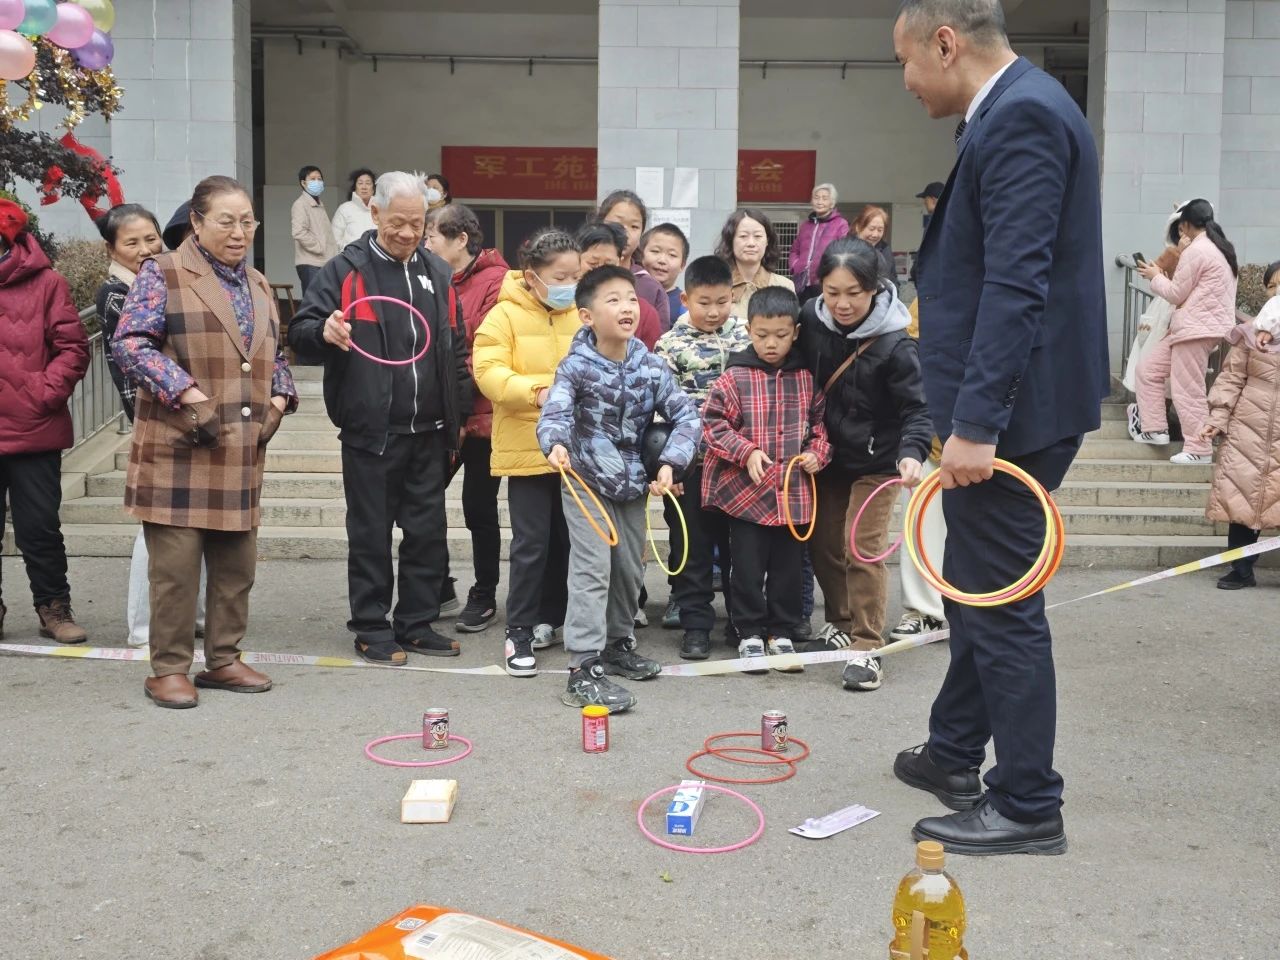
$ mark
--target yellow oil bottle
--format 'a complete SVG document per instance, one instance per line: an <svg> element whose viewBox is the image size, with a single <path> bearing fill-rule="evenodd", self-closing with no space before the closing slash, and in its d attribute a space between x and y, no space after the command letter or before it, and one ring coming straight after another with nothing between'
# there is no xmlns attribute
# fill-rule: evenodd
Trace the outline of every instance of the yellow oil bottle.
<svg viewBox="0 0 1280 960"><path fill-rule="evenodd" d="M965 905L960 889L952 877L944 872L945 856L942 845L932 841L918 842L916 856L917 866L903 878L898 887L893 906L894 937L889 948L890 960L968 960L968 955L962 944L965 927Z"/></svg>

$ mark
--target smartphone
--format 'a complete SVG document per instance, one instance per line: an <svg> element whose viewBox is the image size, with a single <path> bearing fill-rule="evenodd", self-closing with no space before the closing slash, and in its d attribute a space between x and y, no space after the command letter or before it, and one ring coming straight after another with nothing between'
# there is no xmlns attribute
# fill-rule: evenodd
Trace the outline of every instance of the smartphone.
<svg viewBox="0 0 1280 960"><path fill-rule="evenodd" d="M1140 252L1136 252L1131 256L1136 264L1141 265L1145 264L1147 262L1145 256Z"/></svg>

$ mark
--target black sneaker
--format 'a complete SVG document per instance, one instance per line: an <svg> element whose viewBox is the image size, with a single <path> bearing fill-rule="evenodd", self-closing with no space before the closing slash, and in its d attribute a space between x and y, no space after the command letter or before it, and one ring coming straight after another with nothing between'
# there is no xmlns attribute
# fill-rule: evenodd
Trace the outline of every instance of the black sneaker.
<svg viewBox="0 0 1280 960"><path fill-rule="evenodd" d="M507 674L513 677L531 677L537 675L537 666L532 647L532 632L529 628L515 627L507 627L505 644L505 662L504 667Z"/></svg>
<svg viewBox="0 0 1280 960"><path fill-rule="evenodd" d="M637 701L634 695L608 678L603 665L599 659L593 659L571 670L565 692L561 696L562 703L572 707L581 707L589 705L605 706L612 713L624 712L635 706Z"/></svg>
<svg viewBox="0 0 1280 960"><path fill-rule="evenodd" d="M852 646L853 641L849 635L831 624L827 624L818 636L807 645L804 652L832 651L841 650Z"/></svg>
<svg viewBox="0 0 1280 960"><path fill-rule="evenodd" d="M805 644L809 642L813 639L813 631L811 619L806 616L794 630L794 639L797 644Z"/></svg>
<svg viewBox="0 0 1280 960"><path fill-rule="evenodd" d="M723 633L723 639L726 645L730 647L736 651L739 645L741 639L733 623L729 620L725 625Z"/></svg>
<svg viewBox="0 0 1280 960"><path fill-rule="evenodd" d="M670 630L679 629L681 625L680 620L680 609L674 600L669 600L662 617L661 625L663 630Z"/></svg>
<svg viewBox="0 0 1280 960"><path fill-rule="evenodd" d="M381 666L404 666L408 659L404 649L392 639L379 642L369 642L356 638L354 642L354 647L357 654L361 659L368 663Z"/></svg>
<svg viewBox="0 0 1280 960"><path fill-rule="evenodd" d="M869 692L879 689L882 683L884 673L881 659L873 657L865 659L854 659L849 661L843 670L842 681L845 689L850 690Z"/></svg>
<svg viewBox="0 0 1280 960"><path fill-rule="evenodd" d="M1256 576L1251 572L1242 575L1238 570L1234 569L1232 571L1220 578L1217 582L1218 589L1227 590L1238 590L1257 586Z"/></svg>
<svg viewBox="0 0 1280 960"><path fill-rule="evenodd" d="M684 635L679 654L682 659L691 660L707 660L710 655L710 635L708 630L687 630Z"/></svg>
<svg viewBox="0 0 1280 960"><path fill-rule="evenodd" d="M724 585L722 572L720 567L713 568L712 579L712 589L714 593L723 593L723 589Z"/></svg>
<svg viewBox="0 0 1280 960"><path fill-rule="evenodd" d="M611 641L601 653L600 659L606 673L625 677L632 680L641 681L657 676L661 670L661 665L653 660L642 656L636 653L637 642L634 636Z"/></svg>
<svg viewBox="0 0 1280 960"><path fill-rule="evenodd" d="M496 617L496 593L474 586L469 590L467 603L458 617L455 629L465 633L483 632Z"/></svg>
<svg viewBox="0 0 1280 960"><path fill-rule="evenodd" d="M460 645L458 641L441 635L428 625L423 634L418 637L411 639L406 638L397 640L400 647L406 651L430 656L441 656L448 657L460 655Z"/></svg>
<svg viewBox="0 0 1280 960"><path fill-rule="evenodd" d="M462 606L456 591L456 579L449 577L444 580L441 591L439 617L444 618L457 616L462 608Z"/></svg>

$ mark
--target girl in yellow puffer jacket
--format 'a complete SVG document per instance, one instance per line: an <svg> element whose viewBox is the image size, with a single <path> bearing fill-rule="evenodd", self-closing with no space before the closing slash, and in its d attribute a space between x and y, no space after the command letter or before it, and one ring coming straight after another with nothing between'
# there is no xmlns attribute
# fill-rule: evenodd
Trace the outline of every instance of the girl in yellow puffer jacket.
<svg viewBox="0 0 1280 960"><path fill-rule="evenodd" d="M480 392L493 403L491 474L506 477L512 532L506 613L506 671L513 676L535 676L537 671L533 648L550 646L563 619L567 600L568 538L561 507L560 478L540 450L535 428L560 361L567 355L574 335L582 325L573 299L580 268L579 250L572 236L553 227L536 231L520 249L520 269L506 274L497 302L476 332L473 349L474 377Z"/></svg>

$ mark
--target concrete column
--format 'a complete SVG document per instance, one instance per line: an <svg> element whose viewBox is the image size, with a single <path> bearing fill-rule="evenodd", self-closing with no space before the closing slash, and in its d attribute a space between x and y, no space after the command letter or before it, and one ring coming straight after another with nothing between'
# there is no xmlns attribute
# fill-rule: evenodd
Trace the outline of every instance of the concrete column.
<svg viewBox="0 0 1280 960"><path fill-rule="evenodd" d="M697 254L709 253L724 221L737 204L737 180L740 0L599 0L598 134L599 195L617 188L636 188L636 167L664 168L663 206L669 206L675 167L691 167L699 169L697 204L692 207L692 249Z"/></svg>
<svg viewBox="0 0 1280 960"><path fill-rule="evenodd" d="M1111 265L1114 255L1142 250L1152 256L1159 252L1167 218L1176 202L1203 196L1222 208L1220 175L1223 141L1223 85L1226 0L1092 0L1090 34L1090 120L1098 137L1102 160L1103 236L1108 268L1108 294L1112 355L1118 368L1123 307L1123 271Z"/></svg>
<svg viewBox="0 0 1280 960"><path fill-rule="evenodd" d="M250 188L252 183L250 0L135 0L117 5L114 69L124 93L121 111L109 125L112 158L123 171L121 180L127 200L152 208L163 224L203 177L218 174L235 177Z"/></svg>
<svg viewBox="0 0 1280 960"><path fill-rule="evenodd" d="M1266 264L1280 257L1280 0L1253 0L1249 2L1226 2L1225 72L1223 93L1222 198L1220 217L1239 254L1240 263Z"/></svg>

